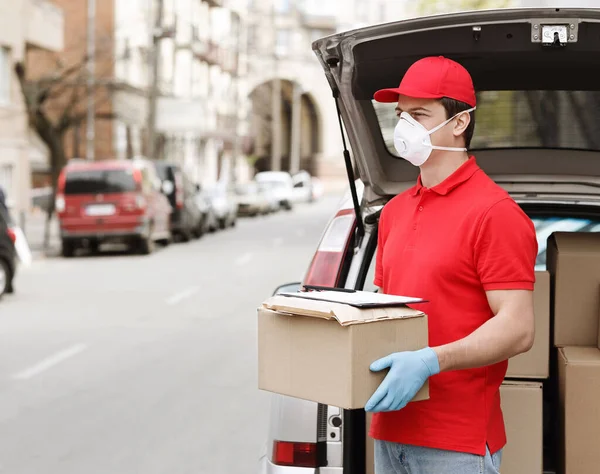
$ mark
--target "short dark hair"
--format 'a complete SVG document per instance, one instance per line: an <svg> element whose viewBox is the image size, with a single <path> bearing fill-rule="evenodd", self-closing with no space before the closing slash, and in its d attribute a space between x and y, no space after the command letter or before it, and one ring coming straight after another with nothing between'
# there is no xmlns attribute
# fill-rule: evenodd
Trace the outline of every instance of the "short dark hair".
<svg viewBox="0 0 600 474"><path fill-rule="evenodd" d="M453 117L461 112L468 110L472 108L469 104L449 98L444 97L441 99L441 103L444 108L446 112L447 119ZM475 119L474 110L470 114L471 120L463 135L465 140L465 147L469 150L471 143L474 134L475 124Z"/></svg>

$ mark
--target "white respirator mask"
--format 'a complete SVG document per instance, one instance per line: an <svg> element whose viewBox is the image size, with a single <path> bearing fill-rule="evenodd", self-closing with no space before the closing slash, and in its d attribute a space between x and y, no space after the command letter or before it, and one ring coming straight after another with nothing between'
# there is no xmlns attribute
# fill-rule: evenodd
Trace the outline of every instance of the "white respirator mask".
<svg viewBox="0 0 600 474"><path fill-rule="evenodd" d="M424 164L431 154L432 150L455 151L467 151L467 148L433 146L431 142L431 135L449 123L460 114L473 112L477 107L460 112L431 130L427 130L424 126L415 120L411 115L403 111L394 131L394 146L399 155L415 166L420 166Z"/></svg>

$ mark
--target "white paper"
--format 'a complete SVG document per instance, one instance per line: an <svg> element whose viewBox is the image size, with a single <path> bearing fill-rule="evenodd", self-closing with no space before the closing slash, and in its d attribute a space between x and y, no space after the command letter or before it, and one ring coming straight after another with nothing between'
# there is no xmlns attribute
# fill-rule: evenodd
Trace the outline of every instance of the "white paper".
<svg viewBox="0 0 600 474"><path fill-rule="evenodd" d="M388 306L423 302L424 300L420 298L385 294L362 291L351 292L333 291L314 291L291 293L281 293L281 295L300 298L321 300L345 304L360 306L372 305L383 306Z"/></svg>

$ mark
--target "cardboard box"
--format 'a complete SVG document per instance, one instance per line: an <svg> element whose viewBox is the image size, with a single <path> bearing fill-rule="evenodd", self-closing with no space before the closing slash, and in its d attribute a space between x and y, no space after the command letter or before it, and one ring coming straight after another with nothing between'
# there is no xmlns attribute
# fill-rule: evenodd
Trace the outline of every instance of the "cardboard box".
<svg viewBox="0 0 600 474"><path fill-rule="evenodd" d="M550 337L550 274L545 271L536 272L536 281L534 291L535 335L535 340L532 349L526 353L517 356L509 360L506 378L521 378L544 379L549 377Z"/></svg>
<svg viewBox="0 0 600 474"><path fill-rule="evenodd" d="M394 307L361 309L345 304L311 300L277 295L266 301L258 310L258 381L259 389L348 409L363 408L388 372L371 373L369 367L372 362L393 352L417 350L428 346L428 327L425 313L405 307ZM429 398L427 383L413 400L423 400Z"/></svg>
<svg viewBox="0 0 600 474"><path fill-rule="evenodd" d="M560 465L562 474L597 474L600 470L598 455L600 444L600 350L596 347L566 347L559 350L558 358L559 386L561 433Z"/></svg>
<svg viewBox="0 0 600 474"><path fill-rule="evenodd" d="M554 318L554 343L557 347L572 346L597 346L599 333L598 314L600 303L600 233L579 233L559 232L551 235L548 240L547 253L547 267L553 280L554 294L553 310Z"/></svg>
<svg viewBox="0 0 600 474"><path fill-rule="evenodd" d="M506 428L507 444L503 450L500 472L508 474L541 474L543 470L543 400L541 383L529 382L513 382L505 381L500 388L501 404Z"/></svg>

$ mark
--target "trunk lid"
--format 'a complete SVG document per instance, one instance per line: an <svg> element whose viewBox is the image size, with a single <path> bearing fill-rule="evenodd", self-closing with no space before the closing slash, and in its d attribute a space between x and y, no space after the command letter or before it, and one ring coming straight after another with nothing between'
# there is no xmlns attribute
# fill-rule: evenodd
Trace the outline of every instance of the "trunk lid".
<svg viewBox="0 0 600 474"><path fill-rule="evenodd" d="M393 104L379 104L372 101L373 93L380 88L397 87L404 73L413 62L425 56L443 55L462 63L471 72L478 95L475 136L471 149L481 167L516 197L525 200L578 203L600 203L600 64L597 59L600 48L600 9L527 8L470 12L421 18L374 26L338 34L315 41L313 47L335 96L339 96L341 112L358 176L365 186L363 204L380 203L414 185L419 170L395 154L392 135L396 120Z"/></svg>

